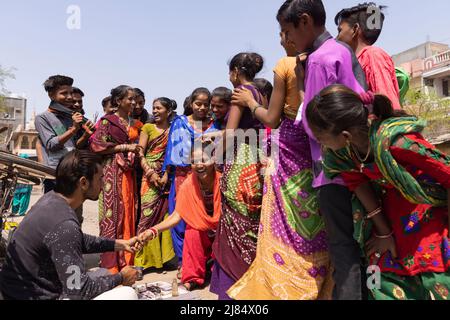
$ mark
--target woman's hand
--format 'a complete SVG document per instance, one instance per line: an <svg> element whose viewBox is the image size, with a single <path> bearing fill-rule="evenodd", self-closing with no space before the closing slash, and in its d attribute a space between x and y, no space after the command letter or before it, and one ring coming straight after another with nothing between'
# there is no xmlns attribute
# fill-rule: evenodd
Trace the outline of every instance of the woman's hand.
<svg viewBox="0 0 450 320"><path fill-rule="evenodd" d="M232 98L232 103L233 105L237 105L243 107L249 107L252 105L257 104L257 103L254 98L252 93L249 89L245 88L238 88L234 90Z"/></svg>
<svg viewBox="0 0 450 320"><path fill-rule="evenodd" d="M154 230L154 228L150 229L149 229L142 233L137 237L140 244L141 243L146 243L156 238L157 237L157 233Z"/></svg>
<svg viewBox="0 0 450 320"><path fill-rule="evenodd" d="M158 174L155 172L151 172L148 174L146 174L148 180L150 185L156 188L159 188L159 179L160 181Z"/></svg>
<svg viewBox="0 0 450 320"><path fill-rule="evenodd" d="M162 189L164 189L168 182L168 175L167 170L164 175L159 179L158 184L159 182L159 187Z"/></svg>
<svg viewBox="0 0 450 320"><path fill-rule="evenodd" d="M367 257L372 257L370 256L375 255L375 259L376 257L375 263L378 263L378 260L388 251L390 251L392 258L396 259L398 255L397 254L397 250L395 241L394 237L390 237L385 239L381 239L374 236L366 243L366 251Z"/></svg>
<svg viewBox="0 0 450 320"><path fill-rule="evenodd" d="M139 154L144 151L142 151L142 147L140 145L136 144L129 144L127 150L128 152L132 152L136 154L136 155L140 155Z"/></svg>

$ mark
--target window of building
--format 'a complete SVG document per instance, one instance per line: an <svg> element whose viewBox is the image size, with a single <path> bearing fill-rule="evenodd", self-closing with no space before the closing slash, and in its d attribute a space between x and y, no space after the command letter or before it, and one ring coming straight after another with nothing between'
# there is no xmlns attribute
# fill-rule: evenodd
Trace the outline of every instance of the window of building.
<svg viewBox="0 0 450 320"><path fill-rule="evenodd" d="M434 87L434 79L425 79L425 86L430 87Z"/></svg>
<svg viewBox="0 0 450 320"><path fill-rule="evenodd" d="M23 136L22 139L21 145L21 149L30 149L30 145L29 141L28 136Z"/></svg>
<svg viewBox="0 0 450 320"><path fill-rule="evenodd" d="M447 80L443 80L442 84L443 88L443 96L448 97L449 97L449 81Z"/></svg>
<svg viewBox="0 0 450 320"><path fill-rule="evenodd" d="M38 138L35 138L32 143L32 149L35 150L36 148L36 146Z"/></svg>

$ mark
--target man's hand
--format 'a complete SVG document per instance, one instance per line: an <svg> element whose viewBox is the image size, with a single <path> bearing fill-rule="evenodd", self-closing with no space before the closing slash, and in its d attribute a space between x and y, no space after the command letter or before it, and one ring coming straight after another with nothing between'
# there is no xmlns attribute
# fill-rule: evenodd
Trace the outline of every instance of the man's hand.
<svg viewBox="0 0 450 320"><path fill-rule="evenodd" d="M76 129L80 129L82 125L83 119L83 115L81 113L77 112L72 115L73 125Z"/></svg>
<svg viewBox="0 0 450 320"><path fill-rule="evenodd" d="M131 286L137 281L139 272L133 268L129 266L127 266L120 272L122 276L123 280L122 285L125 286Z"/></svg>
<svg viewBox="0 0 450 320"><path fill-rule="evenodd" d="M297 80L298 88L300 89L304 89L305 69L303 65L304 63L307 59L308 55L305 53L304 53L297 56L297 62L295 70L295 72Z"/></svg>
<svg viewBox="0 0 450 320"><path fill-rule="evenodd" d="M141 242L139 242L138 237L135 237L128 240L122 240L120 239L116 240L115 247L115 251L126 251L130 253L135 253L141 250L142 246Z"/></svg>

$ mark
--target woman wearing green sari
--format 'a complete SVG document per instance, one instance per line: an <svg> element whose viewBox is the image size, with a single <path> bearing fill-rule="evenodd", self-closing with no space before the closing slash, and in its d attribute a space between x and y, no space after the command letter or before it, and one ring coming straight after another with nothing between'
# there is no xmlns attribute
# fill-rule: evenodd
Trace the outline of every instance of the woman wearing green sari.
<svg viewBox="0 0 450 320"><path fill-rule="evenodd" d="M354 219L362 227L359 239L364 246L368 263L378 267L381 272L381 282L370 287L371 297L378 300L412 299L423 300L429 299L448 300L450 287L450 253L448 200L450 191L450 157L441 152L423 138L421 133L425 126L424 122L398 111L394 112L390 101L384 96L369 94L362 96L343 86L332 86L325 89L308 105L307 117L315 136L321 143L329 148L325 153L323 165L328 176L333 177L340 175L362 205L359 212L355 211ZM371 107L374 115L369 116Z"/></svg>

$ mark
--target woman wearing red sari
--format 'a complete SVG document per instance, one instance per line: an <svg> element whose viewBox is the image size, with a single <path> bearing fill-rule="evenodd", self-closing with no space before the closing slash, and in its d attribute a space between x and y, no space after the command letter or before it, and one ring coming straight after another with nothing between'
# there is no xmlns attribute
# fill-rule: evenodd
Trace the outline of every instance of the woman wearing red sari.
<svg viewBox="0 0 450 320"><path fill-rule="evenodd" d="M204 286L209 267L208 262L212 257L212 246L214 239L221 212L220 173L216 171L214 159L202 150L208 146L208 142L198 147L192 150L192 173L188 176L179 189L175 210L169 218L149 229L140 233L139 237L140 241L147 241L156 239L161 233L175 227L183 220L186 224L185 234L182 257L183 268L182 277L182 284L190 291Z"/></svg>
<svg viewBox="0 0 450 320"><path fill-rule="evenodd" d="M105 163L103 171L103 190L99 200L100 237L114 239L131 239L135 234L135 227L137 202L136 191L136 179L133 164L141 149L138 145L131 142L138 140L140 128L144 125L139 121L131 119L130 115L136 103L134 89L128 86L119 86L111 91L112 104L117 110L116 114L106 115L101 119L99 126L94 135L90 148L94 152L105 155ZM113 273L117 273L126 266L134 265L134 255L127 253L104 253L101 257L100 265Z"/></svg>

